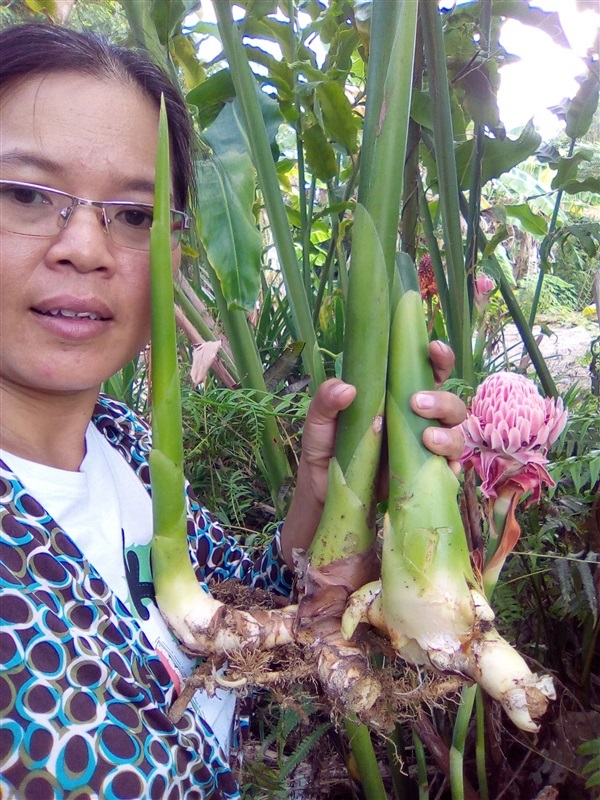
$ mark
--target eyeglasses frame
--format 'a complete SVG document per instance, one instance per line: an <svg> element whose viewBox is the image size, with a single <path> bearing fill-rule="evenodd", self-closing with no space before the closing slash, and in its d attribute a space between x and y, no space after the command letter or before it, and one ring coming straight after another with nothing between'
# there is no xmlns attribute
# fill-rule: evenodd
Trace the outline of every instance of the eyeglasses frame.
<svg viewBox="0 0 600 800"><path fill-rule="evenodd" d="M99 208L101 212L102 226L105 233L117 247L123 247L130 249L142 250L143 249L117 243L112 238L109 227L112 221L107 217L105 206L109 205L154 210L153 204L130 201L115 200L95 201L76 196L50 186L20 181L0 179L0 185L10 185L49 192L67 198L71 201L69 205L59 211L57 215L65 221L57 230L64 230L78 206L85 206ZM190 228L190 217L185 212L175 209L169 209L172 213L181 215L181 226L178 230L181 237L182 232ZM52 234L38 234L28 233L23 235L52 238ZM173 245L177 247L179 240Z"/></svg>

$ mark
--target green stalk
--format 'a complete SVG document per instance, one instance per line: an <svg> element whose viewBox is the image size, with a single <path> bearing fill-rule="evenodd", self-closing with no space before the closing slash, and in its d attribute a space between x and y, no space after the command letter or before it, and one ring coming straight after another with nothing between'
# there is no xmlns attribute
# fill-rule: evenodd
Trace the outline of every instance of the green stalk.
<svg viewBox="0 0 600 800"><path fill-rule="evenodd" d="M311 563L318 567L369 549L374 540L374 521L372 517L373 496L381 446L389 331L389 308L387 271L374 223L364 207L357 205L355 216L344 347L344 380L357 386L357 395L351 407L340 416L336 441L336 456L330 464L327 500L321 522L309 551ZM370 270L360 269L361 265L369 266Z"/></svg>
<svg viewBox="0 0 600 800"><path fill-rule="evenodd" d="M476 767L478 779L478 786L481 800L489 800L489 792L487 778L486 758L485 735L485 707L483 695L480 687L478 685L476 697L476 723L477 727L476 740Z"/></svg>
<svg viewBox="0 0 600 800"><path fill-rule="evenodd" d="M533 732L539 730L535 720L555 695L551 678L532 674L524 660L497 632L492 623L494 615L473 572L468 545L457 500L459 485L446 460L429 452L422 443L422 430L427 423L410 410L410 397L415 391L433 388L433 378L428 356L428 339L419 292L409 291L402 296L395 312L392 327L386 417L388 436L390 487L388 510L384 522L381 573L381 581L366 585L354 594L343 615L342 631L348 639L360 621L368 621L388 635L392 645L401 656L414 664L425 664L444 672L456 672L474 680L502 705L508 715L519 728Z"/></svg>
<svg viewBox="0 0 600 800"><path fill-rule="evenodd" d="M353 755L357 763L364 792L367 800L387 800L387 796L374 752L369 730L365 725L346 719L344 725L348 735Z"/></svg>
<svg viewBox="0 0 600 800"><path fill-rule="evenodd" d="M413 1L390 3L385 0L374 0L370 60L367 79L368 91L357 208L355 212L349 286L346 304L343 379L357 387L357 397L338 422L335 456L330 463L327 499L321 523L308 552L312 567L320 567L343 558L349 558L370 548L374 540L374 491L381 450L389 337L389 300L396 273L395 259L410 104L417 7ZM352 731L351 744L367 799L378 800L386 797L368 729L347 719L346 724Z"/></svg>
<svg viewBox="0 0 600 800"><path fill-rule="evenodd" d="M402 250L408 254L415 264L417 260L417 235L419 211L418 181L420 165L419 148L421 127L410 117L407 139L407 155L405 169L401 222ZM412 83L413 89L422 90L424 64L423 54L422 33L420 24L418 21L416 34L415 55Z"/></svg>
<svg viewBox="0 0 600 800"><path fill-rule="evenodd" d="M454 726L452 742L450 750L450 777L452 800L464 800L464 752L467 733L477 690L477 683L470 686L463 686L459 708Z"/></svg>
<svg viewBox="0 0 600 800"><path fill-rule="evenodd" d="M169 139L166 111L162 100L160 114L155 185L154 217L151 233L150 263L152 316L151 325L151 387L153 447L149 458L152 487L153 527L152 555L153 577L158 605L169 621L181 615L191 599L201 591L189 558L187 540L187 527L184 484L182 426L180 384L177 356L171 244Z"/></svg>
<svg viewBox="0 0 600 800"><path fill-rule="evenodd" d="M542 248L542 261L531 308L529 320L529 327L533 328L541 295L545 273L545 268L547 260L546 254ZM554 207L548 230L546 237L551 237L555 230L564 190L560 189L557 193ZM573 136L570 141L567 157L572 157L577 139Z"/></svg>
<svg viewBox="0 0 600 800"><path fill-rule="evenodd" d="M311 387L314 391L325 378L322 360L319 352L308 301L296 255L294 245L263 118L256 93L257 87L245 51L234 24L229 0L215 0L214 6L224 50L226 54L238 99L241 106L253 159L261 188L286 286L286 292L293 318L296 339L305 342L302 357L304 368L311 377Z"/></svg>
<svg viewBox="0 0 600 800"><path fill-rule="evenodd" d="M290 640L289 630L294 612L269 614L259 622L248 613L228 608L203 590L195 575L188 549L186 505L184 476L180 384L177 356L171 252L169 139L166 112L162 101L158 137L154 216L151 232L150 270L151 274L152 334L152 411L153 447L149 458L153 495L153 520L152 561L157 604L172 630L187 650L205 655L245 647L273 646ZM216 623L215 617L218 613L221 625Z"/></svg>
<svg viewBox="0 0 600 800"><path fill-rule="evenodd" d="M526 318L498 261L493 252L489 258L489 265L494 276L498 282L501 293L512 319L516 326L533 364L545 394L549 397L558 397L558 390ZM477 239L480 251L484 254L487 244L487 238L479 226ZM462 206L467 207L463 197Z"/></svg>
<svg viewBox="0 0 600 800"><path fill-rule="evenodd" d="M421 176L417 175L420 216L428 252L431 258L432 266L436 280L440 301L445 314L451 314L448 286L437 239L434 232L434 227ZM448 328L448 321L445 326Z"/></svg>
<svg viewBox="0 0 600 800"><path fill-rule="evenodd" d="M456 358L456 373L470 385L474 384L473 368L471 348L469 305L466 288L466 279L462 234L460 223L459 187L456 167L449 87L441 18L437 3L427 0L420 5L434 127L435 154L438 174L439 198L443 225L450 300L450 308L444 312Z"/></svg>
<svg viewBox="0 0 600 800"><path fill-rule="evenodd" d="M398 236L398 228L403 187L412 88L418 4L405 0L395 3L375 0L373 7L373 34L381 24L380 19L395 32L390 49L385 51L389 56L381 88L376 89L377 105L369 106L370 90L377 85L369 64L366 121L372 126L374 115L370 110L377 111L377 125L370 154L370 167L367 175L363 175L364 164L362 160L359 188L359 201L363 203L373 218L380 240L387 268L390 288L393 284ZM380 49L380 44L371 36L371 53Z"/></svg>
<svg viewBox="0 0 600 800"><path fill-rule="evenodd" d="M402 771L402 766L406 761L406 749L403 742L402 735L402 728L400 724L396 723L394 730L390 733L386 749L388 754L388 758L395 798L395 800L413 800L414 796L413 785L409 775Z"/></svg>
<svg viewBox="0 0 600 800"><path fill-rule="evenodd" d="M310 192L310 211L307 210L306 189L306 175L303 144L303 123L301 103L297 90L298 77L296 70L292 70L293 91L297 116L297 121L295 126L298 178L299 194L298 194L300 214L302 239L302 278L309 307L312 307L312 279L310 265L310 237L312 222L312 209L316 184L316 178L312 177ZM289 0L286 4L286 11L288 18L289 46L289 60L292 64L298 60L295 11L295 0Z"/></svg>
<svg viewBox="0 0 600 800"><path fill-rule="evenodd" d="M343 211L338 216L332 215L332 236L322 269L316 296L314 301L313 318L313 322L316 328L318 323L319 315L326 287L329 280L332 262L339 245L339 236L340 224L345 216ZM358 159L355 164L351 175L347 182L344 190L343 203L347 203L352 195L355 185L358 162ZM344 276L346 272L345 258L339 258L339 279L343 295L346 296L344 281ZM329 205L333 205L334 201L330 192L329 197Z"/></svg>
<svg viewBox="0 0 600 800"><path fill-rule="evenodd" d="M360 159L360 180L358 190L358 202L366 206L372 185L371 175L379 124L379 111L384 107L385 97L384 87L389 68L390 56L397 30L397 16L402 2L388 3L379 3L378 0L373 1L367 83L368 87L367 102Z"/></svg>
<svg viewBox="0 0 600 800"><path fill-rule="evenodd" d="M418 784L419 800L429 800L430 796L427 769L425 749L421 740L415 730L412 735L415 752L415 759L417 766L417 778Z"/></svg>
<svg viewBox="0 0 600 800"><path fill-rule="evenodd" d="M311 563L317 566L369 549L375 536L372 515L374 486L380 458L389 338L389 301L396 272L395 259L411 93L417 7L413 2L389 3L384 0L374 0L371 52L378 57L370 62L367 81L376 90L367 93L365 128L367 139L362 151L359 193L365 204L358 202L355 216L348 296L346 304L343 379L357 387L357 396L351 407L340 415L334 460L330 468L331 493L328 497L322 522L310 549ZM394 24L394 37L390 35L390 21ZM375 38L378 30L383 40Z"/></svg>
<svg viewBox="0 0 600 800"><path fill-rule="evenodd" d="M378 108L371 100L365 123L366 143L361 154L359 194L367 205L359 203L355 213L346 315L343 379L357 387L357 396L351 407L340 416L335 453L345 483L358 501L350 506L359 509L360 519L352 522L340 507L333 515L356 537L358 552L369 547L373 540L373 523L371 516L374 486L380 456L389 338L389 296L394 272L409 113L417 10L416 3L406 2L394 4L381 0L374 0L371 51L378 58L370 62L366 85L373 85L381 104ZM335 549L328 548L326 555L320 553L322 532L330 539L328 521L326 516L311 548L311 557L322 564L348 555L349 536L337 536ZM395 20L394 36L390 37L390 23ZM381 75L383 63L388 65L385 75ZM381 31L382 43L376 39L377 31ZM390 48L385 59L385 44Z"/></svg>
<svg viewBox="0 0 600 800"><path fill-rule="evenodd" d="M467 287L470 307L472 311L474 290L473 285L475 267L478 257L477 244L477 230L480 218L481 202L481 183L482 163L485 151L486 140L483 123L475 123L474 130L474 148L471 173L471 182L469 192L469 216L467 230ZM480 21L480 34L481 58L488 59L490 52L491 24L491 0L481 0Z"/></svg>

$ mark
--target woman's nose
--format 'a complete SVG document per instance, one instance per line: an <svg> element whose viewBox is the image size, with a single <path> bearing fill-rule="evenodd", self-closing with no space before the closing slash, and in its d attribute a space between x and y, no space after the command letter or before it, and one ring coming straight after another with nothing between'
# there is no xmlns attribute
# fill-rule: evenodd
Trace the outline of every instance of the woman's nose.
<svg viewBox="0 0 600 800"><path fill-rule="evenodd" d="M89 271L97 269L108 270L113 266L114 262L110 238L107 232L102 210L92 206L75 205L68 215L62 228L49 246L48 255L58 263L70 263L80 271Z"/></svg>

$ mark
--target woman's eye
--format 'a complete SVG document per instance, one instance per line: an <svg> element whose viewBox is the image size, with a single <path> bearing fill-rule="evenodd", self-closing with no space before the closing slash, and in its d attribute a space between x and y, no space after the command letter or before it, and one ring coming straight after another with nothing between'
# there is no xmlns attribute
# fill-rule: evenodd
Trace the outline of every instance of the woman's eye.
<svg viewBox="0 0 600 800"><path fill-rule="evenodd" d="M115 216L116 220L131 227L148 229L152 226L153 219L152 210L141 208L121 208Z"/></svg>
<svg viewBox="0 0 600 800"><path fill-rule="evenodd" d="M39 190L27 187L19 186L8 186L2 188L2 195L8 199L13 201L18 204L25 205L51 205L52 203L50 198Z"/></svg>

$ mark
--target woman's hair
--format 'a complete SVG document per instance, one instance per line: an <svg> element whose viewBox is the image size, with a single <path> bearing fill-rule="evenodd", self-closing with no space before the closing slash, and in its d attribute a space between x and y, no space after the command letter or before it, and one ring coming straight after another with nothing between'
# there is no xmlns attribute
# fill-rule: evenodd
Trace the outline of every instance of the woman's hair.
<svg viewBox="0 0 600 800"><path fill-rule="evenodd" d="M181 94L165 74L145 53L115 45L94 34L82 33L57 25L42 23L29 23L10 27L0 31L0 91L4 92L13 84L33 76L69 71L97 78L116 79L134 84L159 107L161 94L163 94L169 123L172 157L172 167L175 201L178 208L185 209L193 176L192 153L193 128L189 114Z"/></svg>

